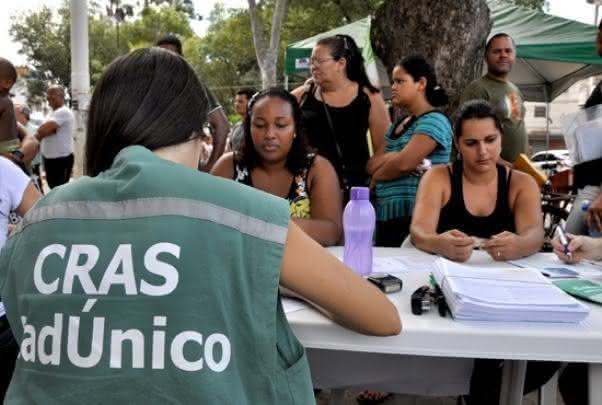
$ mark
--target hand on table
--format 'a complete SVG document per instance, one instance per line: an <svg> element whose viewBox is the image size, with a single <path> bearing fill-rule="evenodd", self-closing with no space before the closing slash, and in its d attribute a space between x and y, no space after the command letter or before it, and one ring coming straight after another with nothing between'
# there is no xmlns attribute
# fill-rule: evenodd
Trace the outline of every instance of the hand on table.
<svg viewBox="0 0 602 405"><path fill-rule="evenodd" d="M442 247L442 254L447 258L454 261L463 262L467 261L471 256L475 242L473 238L458 230L453 229L439 235L439 239Z"/></svg>
<svg viewBox="0 0 602 405"><path fill-rule="evenodd" d="M577 263L584 259L589 259L596 260L602 258L602 239L598 238L593 238L586 236L579 236L568 234L567 237L569 241L568 250L571 254L570 257L565 254L565 249L557 237L552 242L555 254L563 261L567 263Z"/></svg>
<svg viewBox="0 0 602 405"><path fill-rule="evenodd" d="M520 241L518 235L507 231L505 231L495 235L481 243L480 248L488 253L495 261L502 261L519 257L519 253Z"/></svg>

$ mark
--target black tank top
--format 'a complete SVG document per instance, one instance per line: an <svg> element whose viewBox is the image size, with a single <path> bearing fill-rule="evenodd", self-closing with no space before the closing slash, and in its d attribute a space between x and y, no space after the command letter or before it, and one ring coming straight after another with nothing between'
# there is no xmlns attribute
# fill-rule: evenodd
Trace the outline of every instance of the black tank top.
<svg viewBox="0 0 602 405"><path fill-rule="evenodd" d="M359 85L357 96L345 107L333 107L326 104L333 124L335 135L331 132L322 101L316 99L314 94L315 88L306 94L302 107L302 122L305 129L310 146L331 162L340 178L345 178L349 186L365 186L368 182L368 175L364 169L369 158L369 150L366 135L369 127L370 99ZM333 136L335 136L340 148L345 167L345 173L343 173L343 165L336 149Z"/></svg>
<svg viewBox="0 0 602 405"><path fill-rule="evenodd" d="M466 208L464 201L462 182L463 165L461 159L453 163L453 173L448 165L451 185L451 194L448 203L442 208L437 229L437 233L442 233L452 229L457 229L471 236L475 236L481 238L489 238L494 235L504 231L515 232L514 216L512 212L508 201L509 189L512 171L506 177L506 169L501 165L497 164L498 180L496 203L495 209L491 215L483 217L470 214Z"/></svg>

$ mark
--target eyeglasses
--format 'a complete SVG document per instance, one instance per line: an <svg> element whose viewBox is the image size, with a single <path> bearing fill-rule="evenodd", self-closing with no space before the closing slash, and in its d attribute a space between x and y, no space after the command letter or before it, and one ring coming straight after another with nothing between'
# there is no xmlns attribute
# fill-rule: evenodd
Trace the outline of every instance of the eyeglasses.
<svg viewBox="0 0 602 405"><path fill-rule="evenodd" d="M328 61L329 60L334 60L334 58L332 57L329 57L320 59L312 58L310 60L310 64L315 66L319 66Z"/></svg>

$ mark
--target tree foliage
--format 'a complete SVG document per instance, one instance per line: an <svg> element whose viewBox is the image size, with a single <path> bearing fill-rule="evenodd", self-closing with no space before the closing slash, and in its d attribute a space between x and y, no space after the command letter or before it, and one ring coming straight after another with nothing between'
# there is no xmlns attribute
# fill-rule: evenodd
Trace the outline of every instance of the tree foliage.
<svg viewBox="0 0 602 405"><path fill-rule="evenodd" d="M539 10L543 10L545 5L547 4L547 0L513 0L511 2L517 5L533 9Z"/></svg>
<svg viewBox="0 0 602 405"><path fill-rule="evenodd" d="M10 28L10 33L14 40L21 44L21 53L27 56L32 65L33 70L37 71L42 79L55 81L66 86L70 81L70 51L69 42L70 28L68 19L63 8L58 19L54 18L52 11L45 6L37 12L31 13L22 13L16 16Z"/></svg>
<svg viewBox="0 0 602 405"><path fill-rule="evenodd" d="M201 38L193 34L190 23L190 18L200 18L195 12L192 0L146 0L142 1L126 0L90 0L89 33L90 70L92 85L96 82L105 66L116 57L136 48L153 45L158 38L168 33L175 33L183 39L185 57L204 81L211 87L224 106L229 110L230 101L238 88L245 86L261 87L261 76L254 49L249 8L227 9L218 1L209 16L204 18L210 22L207 34ZM21 45L21 52L30 60L30 70L35 73L35 79L44 82L55 82L68 86L70 79L70 30L68 1L56 13L47 7L14 16L10 29L13 39ZM290 0L286 19L281 26L277 60L277 78L282 78L285 45L374 14L385 0ZM265 26L265 32L269 34L276 0L257 0L257 14ZM119 20L119 43L117 43L117 20L107 14L106 5L117 7L132 7L133 16ZM547 0L506 0L519 5L537 9L543 8ZM292 78L300 82L304 78ZM39 84L31 86L41 88Z"/></svg>
<svg viewBox="0 0 602 405"><path fill-rule="evenodd" d="M194 4L192 0L145 0L144 5L144 9L149 8L150 5L153 4L161 6L162 5L166 5L178 12L182 13L191 19L201 19L202 17L195 13Z"/></svg>
<svg viewBox="0 0 602 405"><path fill-rule="evenodd" d="M174 33L185 38L193 35L187 15L173 7L146 7L133 19L120 21L120 34L121 40L117 43L117 22L96 3L92 3L89 15L89 46L91 83L95 83L104 69L115 57L127 53L130 49L154 44L159 37L169 33ZM47 6L37 11L22 13L14 16L10 29L10 34L21 46L20 52L25 55L30 62L32 70L37 72L38 79L63 85L68 87L70 82L70 10L66 2L55 14Z"/></svg>

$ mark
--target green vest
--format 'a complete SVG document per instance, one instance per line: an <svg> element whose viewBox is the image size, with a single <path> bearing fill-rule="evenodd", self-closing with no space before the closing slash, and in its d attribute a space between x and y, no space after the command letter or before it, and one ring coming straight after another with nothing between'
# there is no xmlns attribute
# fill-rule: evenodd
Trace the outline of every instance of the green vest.
<svg viewBox="0 0 602 405"><path fill-rule="evenodd" d="M0 293L21 352L7 396L7 404L293 404L315 403L305 351L290 330L278 297L279 274L289 215L286 201L228 180L211 176L159 158L145 148L134 146L121 151L110 169L93 178L86 177L49 193L30 210L0 256Z"/></svg>

